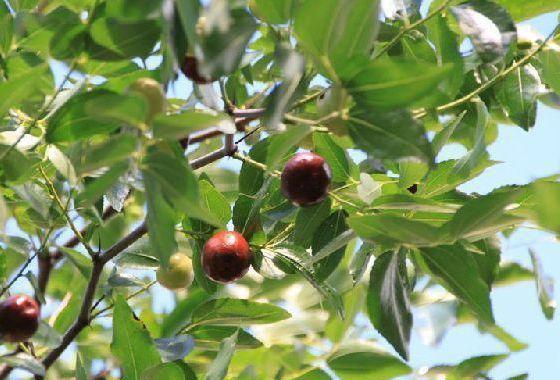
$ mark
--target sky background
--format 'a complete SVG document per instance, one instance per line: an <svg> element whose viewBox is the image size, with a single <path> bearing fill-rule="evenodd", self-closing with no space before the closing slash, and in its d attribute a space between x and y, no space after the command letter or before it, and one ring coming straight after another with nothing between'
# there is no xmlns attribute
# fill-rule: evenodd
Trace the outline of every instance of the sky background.
<svg viewBox="0 0 560 380"><path fill-rule="evenodd" d="M491 372L493 379L500 380L523 373L530 373L530 380L553 380L560 372L560 351L557 346L560 339L560 318L548 322L541 313L534 282L528 281L492 291L492 301L497 324L523 342L530 344L528 349L511 355L508 359ZM528 132L514 126L500 126L498 140L489 147L491 159L503 162L487 170L479 177L461 187L464 192L486 193L497 187L512 184L524 184L538 178L560 173L560 112L540 104L536 126ZM507 353L507 347L489 335L481 335L473 325L462 325L449 330L438 347L431 347L423 344L417 333L413 333L411 344L411 364L413 368L447 363L452 364L477 355ZM502 260L516 261L531 269L531 264L528 249L533 248L540 258L546 273L554 279L556 284L560 284L560 245L551 234L527 228L515 232L509 239L503 239ZM542 16L526 22L546 36L557 25L558 13ZM174 88L176 97L186 97L190 92L191 86L182 77ZM444 149L439 159L458 158L465 150L452 145ZM167 308L172 297L170 292L162 291L160 307ZM30 292L28 285L20 282L13 290ZM62 68L55 65L53 68L58 79L65 75Z"/></svg>

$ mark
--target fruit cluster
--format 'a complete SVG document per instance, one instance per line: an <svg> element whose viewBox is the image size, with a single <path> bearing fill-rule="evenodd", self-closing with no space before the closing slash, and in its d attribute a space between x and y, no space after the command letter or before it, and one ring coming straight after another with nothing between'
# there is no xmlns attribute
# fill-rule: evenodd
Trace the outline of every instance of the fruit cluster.
<svg viewBox="0 0 560 380"><path fill-rule="evenodd" d="M324 158L317 154L310 152L300 152L287 162L281 175L281 190L285 197L295 205L301 207L306 207L319 203L327 197L332 176L331 169ZM207 240L204 246L202 254L202 267L207 277L218 283L230 283L243 277L248 271L252 261L252 254L249 244L243 235L234 231L220 231ZM171 257L168 269L160 268L157 273L158 281L164 286L170 289L179 289L187 287L191 284L193 278L191 261L185 254L176 254Z"/></svg>

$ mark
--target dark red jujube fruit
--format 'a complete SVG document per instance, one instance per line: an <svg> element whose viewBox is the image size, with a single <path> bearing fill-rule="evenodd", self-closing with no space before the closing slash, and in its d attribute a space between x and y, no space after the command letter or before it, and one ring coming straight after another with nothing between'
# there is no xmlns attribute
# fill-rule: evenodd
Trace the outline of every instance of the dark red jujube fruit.
<svg viewBox="0 0 560 380"><path fill-rule="evenodd" d="M206 243L203 250L202 260L202 264L204 271L209 278L217 282L224 283L232 282L244 276L248 270L252 260L252 255L249 245L244 237L240 233L233 231L221 231L212 236Z"/></svg>
<svg viewBox="0 0 560 380"><path fill-rule="evenodd" d="M289 160L285 166L281 176L281 188L283 195L296 205L301 207L310 206L318 203L326 198L332 178L332 172L330 167L322 156L311 152L302 152L296 154L293 158Z"/></svg>
<svg viewBox="0 0 560 380"><path fill-rule="evenodd" d="M0 303L0 334L3 340L9 342L22 342L27 341L37 331L39 322L40 308L37 302L28 296L24 295L13 295Z"/></svg>
<svg viewBox="0 0 560 380"><path fill-rule="evenodd" d="M181 70L185 76L194 82L198 84L207 84L213 82L213 78L208 78L202 75L199 69L197 59L193 56L186 56L181 67Z"/></svg>

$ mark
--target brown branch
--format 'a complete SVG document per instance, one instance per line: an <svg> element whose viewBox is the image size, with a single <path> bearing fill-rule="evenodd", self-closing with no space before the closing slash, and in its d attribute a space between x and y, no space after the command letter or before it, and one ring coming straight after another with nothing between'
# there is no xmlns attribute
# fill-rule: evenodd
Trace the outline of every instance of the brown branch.
<svg viewBox="0 0 560 380"><path fill-rule="evenodd" d="M92 257L93 265L92 271L82 303L78 317L68 331L64 334L61 344L52 350L42 361L46 370L51 366L89 323L91 319L91 309L101 274L105 265L128 247L147 233L148 229L146 221L143 223L108 249L102 253ZM191 168L197 169L216 161L226 156L232 155L236 150L236 146L233 142L233 135L226 135L226 143L223 148L191 162ZM35 376L36 379L42 379L42 377Z"/></svg>
<svg viewBox="0 0 560 380"><path fill-rule="evenodd" d="M51 253L40 253L38 259L38 288L40 292L44 294L46 290L52 269L64 256L61 247L59 249ZM112 207L108 207L102 215L101 220L106 221L118 213L118 211ZM66 248L74 248L81 242L77 236L73 236L62 246ZM82 236L86 235L91 225L82 228L80 232ZM36 299L38 298L36 294Z"/></svg>

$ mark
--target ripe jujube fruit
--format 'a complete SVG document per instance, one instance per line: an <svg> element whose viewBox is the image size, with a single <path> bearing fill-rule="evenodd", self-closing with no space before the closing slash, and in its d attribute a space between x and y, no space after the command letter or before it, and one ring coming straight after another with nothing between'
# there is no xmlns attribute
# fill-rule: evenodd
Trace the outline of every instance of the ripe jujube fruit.
<svg viewBox="0 0 560 380"><path fill-rule="evenodd" d="M212 236L205 244L203 249L202 260L203 270L209 278L217 282L224 283L232 282L244 276L247 272L250 266L252 259L252 254L248 243L244 237L240 233L233 231L221 231Z"/></svg>
<svg viewBox="0 0 560 380"><path fill-rule="evenodd" d="M297 154L287 162L281 175L281 188L283 195L296 205L301 207L310 206L318 203L326 198L332 178L332 172L330 167L323 157L317 154L310 152L302 152Z"/></svg>
<svg viewBox="0 0 560 380"><path fill-rule="evenodd" d="M38 330L40 312L40 308L37 302L29 296L23 295L13 295L0 303L0 339L9 342L23 342L28 340Z"/></svg>
<svg viewBox="0 0 560 380"><path fill-rule="evenodd" d="M160 267L156 273L156 278L160 284L168 289L173 290L184 288L186 288L191 285L194 277L192 263L191 259L186 255L182 253L176 253L170 257L168 268Z"/></svg>
<svg viewBox="0 0 560 380"><path fill-rule="evenodd" d="M198 60L193 56L187 55L184 60L181 66L181 70L185 76L194 82L198 84L207 84L213 82L214 80L205 76L200 72L199 67Z"/></svg>

